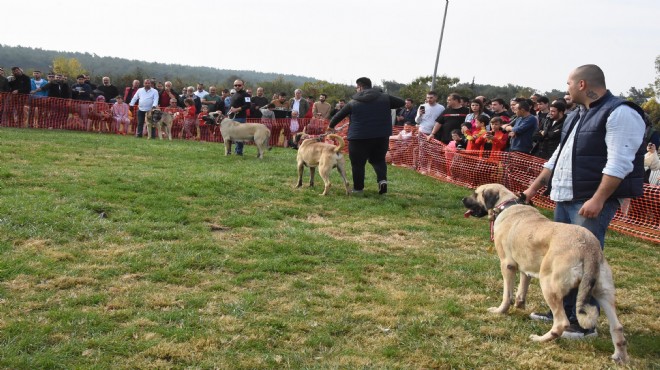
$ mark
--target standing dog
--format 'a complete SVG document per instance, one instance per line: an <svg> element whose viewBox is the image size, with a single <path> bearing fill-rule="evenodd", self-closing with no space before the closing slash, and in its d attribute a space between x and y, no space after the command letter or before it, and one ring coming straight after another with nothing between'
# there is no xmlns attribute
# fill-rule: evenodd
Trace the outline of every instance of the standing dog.
<svg viewBox="0 0 660 370"><path fill-rule="evenodd" d="M611 270L603 255L599 241L589 230L580 226L550 221L532 206L518 204L517 196L500 184L480 185L471 196L463 199L463 204L468 210L464 216L484 217L488 215L493 224L495 246L500 262L500 267L504 282L503 299L500 306L490 308L489 312L506 314L513 300L513 289L516 271L520 271L520 281L515 301L515 307L524 308L530 277L539 277L543 295L553 314L553 327L543 336L531 335L530 340L543 342L559 338L569 323L563 304L563 298L574 288L578 288L576 310L580 326L587 329L595 328L599 314L597 308L589 303L590 296L594 297L605 312L609 322L611 338L615 349L612 359L618 363L624 363L628 360L626 339L623 334L623 328L616 315L614 288Z"/></svg>
<svg viewBox="0 0 660 370"><path fill-rule="evenodd" d="M167 112L163 112L160 108L153 108L146 114L147 132L148 138L150 138L151 132L151 128L155 125L157 129L157 133L158 137L162 140L162 131L164 130L167 136L170 141L172 140L171 130L174 120L173 115Z"/></svg>
<svg viewBox="0 0 660 370"><path fill-rule="evenodd" d="M330 178L330 173L335 166L342 177L346 191L347 196L350 192L345 170L345 160L341 151L344 147L345 143L342 137L334 134L327 135L326 137L337 140L338 146L319 141L313 138L305 138L306 134L302 133L298 133L295 137L295 144L298 145L297 162L298 177L297 188L302 187L302 178L305 166L310 167L310 187L314 185L315 167L319 167L319 173L324 182L324 190L322 194L326 196L331 185Z"/></svg>
<svg viewBox="0 0 660 370"><path fill-rule="evenodd" d="M220 131L224 141L225 147L225 155L230 155L232 142L239 141L253 141L257 147L258 151L258 158L263 159L264 151L269 148L268 144L270 136L270 131L265 125L257 123L240 123L225 117L220 123ZM216 118L216 112L209 114L209 115Z"/></svg>

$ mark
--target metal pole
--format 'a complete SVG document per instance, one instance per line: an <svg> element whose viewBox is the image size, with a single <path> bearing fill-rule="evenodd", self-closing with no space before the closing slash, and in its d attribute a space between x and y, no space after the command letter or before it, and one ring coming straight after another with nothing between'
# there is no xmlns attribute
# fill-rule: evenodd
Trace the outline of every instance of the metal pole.
<svg viewBox="0 0 660 370"><path fill-rule="evenodd" d="M444 32L446 18L447 14L448 4L449 0L446 0L446 4L445 9L443 20L441 33L439 43L437 54L434 71L433 73L432 80L431 90L435 90L435 86L437 71L442 43Z"/></svg>

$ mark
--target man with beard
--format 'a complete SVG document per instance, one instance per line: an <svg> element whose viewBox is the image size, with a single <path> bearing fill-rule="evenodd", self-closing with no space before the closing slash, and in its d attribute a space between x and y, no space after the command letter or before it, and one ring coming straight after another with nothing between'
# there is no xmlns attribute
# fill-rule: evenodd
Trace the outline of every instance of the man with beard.
<svg viewBox="0 0 660 370"><path fill-rule="evenodd" d="M548 160L558 146L560 141L563 125L565 118L565 104L561 102L554 102L550 107L546 118L543 120L541 130L537 133L538 143L538 151L535 156Z"/></svg>
<svg viewBox="0 0 660 370"><path fill-rule="evenodd" d="M247 118L247 110L250 108L251 98L244 89L244 82L240 79L234 80L235 93L231 96L230 103L230 107L227 113L227 115L235 121L241 123L245 123ZM236 144L235 151L236 155L242 156L244 144L243 142L237 142Z"/></svg>
<svg viewBox="0 0 660 370"><path fill-rule="evenodd" d="M115 98L120 94L118 88L110 83L110 79L107 75L102 78L102 85L97 88L102 94L100 95L104 96L105 100L109 102L113 103Z"/></svg>
<svg viewBox="0 0 660 370"><path fill-rule="evenodd" d="M329 119L331 112L332 108L330 104L326 102L327 95L322 92L319 96L319 101L314 103L312 108L313 112L313 117L318 118Z"/></svg>

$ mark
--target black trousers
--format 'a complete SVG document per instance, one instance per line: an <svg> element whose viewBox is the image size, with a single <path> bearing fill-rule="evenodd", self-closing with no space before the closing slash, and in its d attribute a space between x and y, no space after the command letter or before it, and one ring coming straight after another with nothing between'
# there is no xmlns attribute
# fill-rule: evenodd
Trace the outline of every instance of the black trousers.
<svg viewBox="0 0 660 370"><path fill-rule="evenodd" d="M389 145L389 136L379 138L352 140L349 141L349 156L352 166L353 190L364 190L365 167L367 160L374 169L378 182L387 180L387 166L385 158Z"/></svg>

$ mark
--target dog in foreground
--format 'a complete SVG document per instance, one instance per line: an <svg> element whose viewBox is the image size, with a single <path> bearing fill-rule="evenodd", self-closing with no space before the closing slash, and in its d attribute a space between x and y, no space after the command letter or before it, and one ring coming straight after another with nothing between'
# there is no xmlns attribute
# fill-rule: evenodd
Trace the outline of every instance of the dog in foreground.
<svg viewBox="0 0 660 370"><path fill-rule="evenodd" d="M346 176L345 165L345 159L341 151L344 147L345 143L342 137L334 134L327 135L325 138L329 138L337 141L339 145L335 145L321 141L316 138L309 138L305 133L298 133L295 137L295 143L298 147L297 160L298 181L296 187L298 188L302 187L303 181L302 179L305 165L310 168L310 187L314 186L315 170L318 167L320 175L324 182L324 190L322 195L327 195L331 185L330 176L332 169L336 167L342 178L345 186L346 195L350 195L349 184Z"/></svg>
<svg viewBox="0 0 660 370"><path fill-rule="evenodd" d="M146 114L147 132L148 138L152 139L151 138L151 131L152 127L156 126L157 130L157 134L160 139L163 140L162 134L163 130L167 135L168 138L171 142L172 138L171 131L174 119L172 114L165 112L158 108L153 108Z"/></svg>
<svg viewBox="0 0 660 370"><path fill-rule="evenodd" d="M221 119L220 124L220 132L223 138L225 146L225 155L230 155L232 143L237 142L254 141L258 151L257 158L263 159L264 150L269 149L269 140L271 132L265 125L258 123L240 123L228 118L222 118L219 112L208 113L210 118L216 120Z"/></svg>
<svg viewBox="0 0 660 370"><path fill-rule="evenodd" d="M590 295L596 299L605 313L609 322L610 332L615 351L611 358L618 363L628 362L627 343L623 333L623 327L617 318L615 306L615 290L611 270L603 255L599 241L589 230L580 226L554 222L548 219L532 206L520 204L517 196L500 184L486 184L478 187L470 197L463 198L463 204L468 210L464 216L484 217L488 215L493 224L495 248L500 261L500 267L504 282L503 298L500 306L490 308L488 312L505 314L513 301L513 290L516 271L520 271L520 280L514 304L518 308L524 308L527 292L531 277L538 277L543 295L553 314L553 327L542 336L531 335L530 339L539 343L559 338L569 323L563 304L563 298L574 288L578 288L576 310L580 326L586 329L594 328L597 324L598 308L589 304Z"/></svg>

